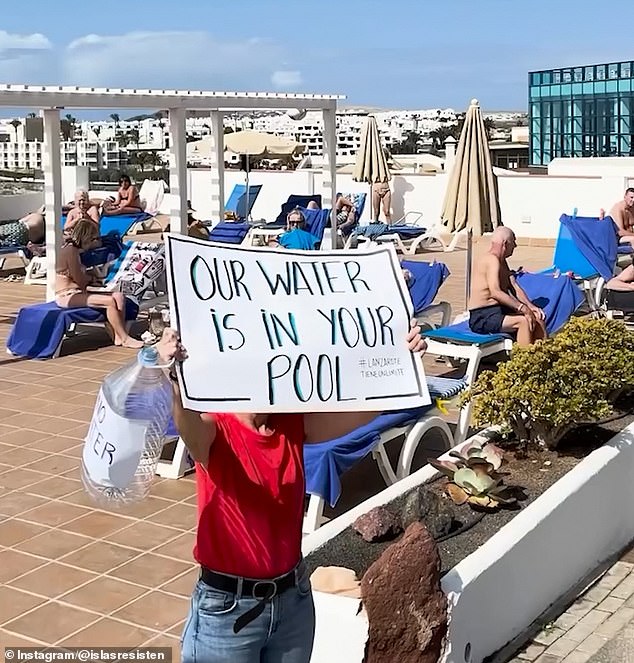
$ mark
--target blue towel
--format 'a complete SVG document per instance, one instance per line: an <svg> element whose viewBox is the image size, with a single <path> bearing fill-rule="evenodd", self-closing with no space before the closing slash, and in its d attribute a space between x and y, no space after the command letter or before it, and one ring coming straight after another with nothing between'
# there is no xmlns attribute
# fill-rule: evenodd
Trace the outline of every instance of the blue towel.
<svg viewBox="0 0 634 663"><path fill-rule="evenodd" d="M101 237L102 247L81 253L81 261L84 266L88 267L100 265L110 262L119 258L124 250L124 245L119 234L115 231Z"/></svg>
<svg viewBox="0 0 634 663"><path fill-rule="evenodd" d="M125 236L133 225L152 217L153 216L145 212L140 212L137 214L127 214L107 216L100 217L100 234L105 235L113 232L118 233L121 237ZM66 215L62 215L61 222L63 227L66 221Z"/></svg>
<svg viewBox="0 0 634 663"><path fill-rule="evenodd" d="M562 275L556 278L550 274L522 272L516 276L518 283L532 302L544 310L546 317L546 329L549 335L556 333L580 306L584 300L583 294L570 277ZM423 332L423 336L438 340L445 340L450 342L480 345L487 345L501 340L513 338L510 334L503 333L497 334L478 334L470 331L468 320L457 324L433 330Z"/></svg>
<svg viewBox="0 0 634 663"><path fill-rule="evenodd" d="M13 355L34 359L50 358L55 352L72 323L102 322L106 320L103 309L81 308L66 309L58 307L55 301L32 305L21 308L15 321L7 340L7 348ZM138 313L138 307L130 300L126 298L126 320L135 320Z"/></svg>
<svg viewBox="0 0 634 663"><path fill-rule="evenodd" d="M288 198L286 202L282 204L280 213L273 223L282 227L286 226L287 214L297 207L305 209L311 201L316 202L321 209L322 203L322 197L320 194L308 195L295 195L291 194Z"/></svg>
<svg viewBox="0 0 634 663"><path fill-rule="evenodd" d="M483 346L512 338L510 334L501 333L499 334L479 334L471 331L468 320L452 325L430 330L425 330L422 335L436 340L473 345Z"/></svg>
<svg viewBox="0 0 634 663"><path fill-rule="evenodd" d="M420 313L433 302L440 287L450 274L450 271L444 263L436 262L432 263L424 261L407 261L403 260L400 265L411 272L412 278L408 285L409 290L413 305L415 315Z"/></svg>
<svg viewBox="0 0 634 663"><path fill-rule="evenodd" d="M250 229L250 225L246 222L232 222L224 221L218 223L209 233L209 240L215 242L233 244L241 244Z"/></svg>
<svg viewBox="0 0 634 663"><path fill-rule="evenodd" d="M564 273L570 271L579 278L590 278L600 275L606 279L611 279L616 262L618 245L616 225L610 216L602 220L595 217L580 217L563 214L560 218L560 230L555 248L553 267L546 271L557 269Z"/></svg>
<svg viewBox="0 0 634 663"><path fill-rule="evenodd" d="M336 504L341 492L340 477L348 470L373 450L379 441L381 433L395 427L415 422L436 406L434 405L382 413L368 423L345 436L325 442L304 445L304 459L306 479L306 492L321 497L332 506ZM466 386L462 380L428 377L427 382L432 398L448 398L457 394Z"/></svg>
<svg viewBox="0 0 634 663"><path fill-rule="evenodd" d="M312 250L316 249L321 240L309 232L308 232L299 228L295 228L282 234L278 239L279 244L286 249L307 250Z"/></svg>
<svg viewBox="0 0 634 663"><path fill-rule="evenodd" d="M541 273L534 273L522 272L516 276L517 281L528 297L536 305L543 309L546 315L546 328L549 335L557 333L584 301L584 297L580 289L571 278L561 274L558 278Z"/></svg>

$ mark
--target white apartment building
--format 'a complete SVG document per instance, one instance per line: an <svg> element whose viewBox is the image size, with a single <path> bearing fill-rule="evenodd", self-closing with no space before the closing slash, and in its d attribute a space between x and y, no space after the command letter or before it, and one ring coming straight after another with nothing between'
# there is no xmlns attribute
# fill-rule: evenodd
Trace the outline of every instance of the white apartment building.
<svg viewBox="0 0 634 663"><path fill-rule="evenodd" d="M69 141L61 143L61 160L63 166L87 166L92 169L120 168L126 165L128 160L127 151L121 148L116 141ZM42 169L42 161L43 143L39 141L26 141L22 142L0 142L0 168L8 170Z"/></svg>

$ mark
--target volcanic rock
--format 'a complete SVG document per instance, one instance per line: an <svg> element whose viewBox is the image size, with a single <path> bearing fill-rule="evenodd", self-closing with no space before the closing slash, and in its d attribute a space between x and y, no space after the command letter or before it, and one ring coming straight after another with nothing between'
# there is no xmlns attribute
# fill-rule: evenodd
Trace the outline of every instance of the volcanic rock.
<svg viewBox="0 0 634 663"><path fill-rule="evenodd" d="M364 575L361 582L362 601L368 616L369 636L366 648L364 663L385 663L392 660L401 663L437 663L441 656L447 629L447 599L440 586L441 563L438 548L430 533L420 521L409 526L400 540L390 545Z"/></svg>
<svg viewBox="0 0 634 663"><path fill-rule="evenodd" d="M413 522L422 521L435 539L445 535L451 531L454 520L453 512L449 504L439 495L424 486L419 486L411 491L407 496L401 512L401 520L403 528L407 529Z"/></svg>
<svg viewBox="0 0 634 663"><path fill-rule="evenodd" d="M379 506L360 516L352 525L353 529L359 533L366 542L373 542L389 540L396 537L403 530L398 517L384 507Z"/></svg>

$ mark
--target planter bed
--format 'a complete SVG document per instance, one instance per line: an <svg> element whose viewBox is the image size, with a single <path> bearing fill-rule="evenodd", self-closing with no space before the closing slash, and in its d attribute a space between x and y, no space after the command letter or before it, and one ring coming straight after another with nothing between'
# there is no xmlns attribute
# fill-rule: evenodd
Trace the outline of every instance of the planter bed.
<svg viewBox="0 0 634 663"><path fill-rule="evenodd" d="M590 571L629 542L634 534L634 517L627 506L634 493L629 486L634 468L634 415L628 414L602 424L583 427L569 433L558 452L536 451L525 457L506 450L503 468L504 483L525 488L520 510L505 508L482 515L467 505L457 506L448 500L458 525L476 524L439 543L443 573L442 586L449 599L450 625L444 663L480 663L526 630L544 612ZM320 566L339 566L353 569L360 577L393 541L367 544L351 527L357 517L380 504L397 513L411 489L426 483L432 491L441 493L445 482L430 465L425 467L320 528L304 540L304 555L311 571ZM312 663L362 662L363 646L367 637L367 623L364 613L359 614L359 600L316 592L317 632ZM626 492L628 502L621 504Z"/></svg>

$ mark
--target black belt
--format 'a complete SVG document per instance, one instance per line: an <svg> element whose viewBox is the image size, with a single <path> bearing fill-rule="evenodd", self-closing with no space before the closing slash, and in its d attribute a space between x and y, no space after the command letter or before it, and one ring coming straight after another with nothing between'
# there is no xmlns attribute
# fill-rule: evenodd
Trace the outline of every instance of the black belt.
<svg viewBox="0 0 634 663"><path fill-rule="evenodd" d="M283 576L268 580L255 580L216 573L204 567L201 567L200 579L207 585L220 591L256 599L258 603L252 608L238 617L233 627L234 633L238 632L262 613L265 607L273 598L296 585L296 568Z"/></svg>

